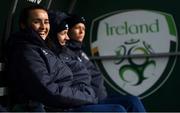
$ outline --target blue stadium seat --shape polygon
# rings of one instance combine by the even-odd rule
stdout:
[[[85,105],[80,107],[76,109],[73,109],[73,111],[78,112],[126,112],[125,108],[123,106],[114,104],[98,104],[96,105]]]

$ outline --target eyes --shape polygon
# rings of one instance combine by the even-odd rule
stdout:
[[[83,26],[76,26],[73,28],[77,30],[81,30],[85,31],[85,27]]]
[[[84,24],[83,23],[80,23],[76,24],[73,28],[74,30],[78,30],[85,31],[86,28]]]
[[[68,30],[64,30],[60,32],[59,31],[57,35],[61,37],[63,36],[67,36]]]
[[[47,19],[44,20],[40,19],[34,19],[32,22],[32,23],[37,24],[44,24],[49,25],[49,20]]]
[[[62,35],[66,35],[68,32],[68,30],[64,30],[59,33],[58,34]]]

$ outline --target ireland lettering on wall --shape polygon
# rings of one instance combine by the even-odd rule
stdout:
[[[171,15],[164,12],[155,11],[147,10],[128,10],[124,11],[118,11],[103,15],[94,19],[91,26],[90,36],[91,40],[91,48],[93,56],[116,56],[141,55],[148,55],[164,53],[172,53],[177,52],[178,41],[176,27],[173,17]],[[153,57],[131,58],[133,57],[126,58],[122,58],[111,60],[101,60],[100,62],[96,63],[104,74],[104,77],[107,83],[111,86],[117,91],[122,94],[128,94],[138,96],[144,98],[156,91],[159,88],[167,81],[173,69],[177,58],[175,57]]]

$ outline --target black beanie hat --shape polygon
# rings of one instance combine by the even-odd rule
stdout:
[[[71,28],[75,25],[79,23],[87,24],[86,23],[85,18],[81,16],[75,15],[69,15],[69,16],[66,20],[69,26],[69,28]]]
[[[51,11],[48,13],[49,17],[50,26],[51,30],[50,28],[50,34],[55,35],[59,32],[61,31],[69,28],[67,22],[65,21],[68,17],[67,14],[63,13],[65,12],[53,11]]]

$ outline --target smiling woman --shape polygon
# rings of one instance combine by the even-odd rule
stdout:
[[[7,58],[6,54],[7,50],[6,50],[8,40],[9,42],[9,37],[11,33],[17,31],[17,25],[19,25],[17,21],[17,18],[19,18],[19,10],[20,12],[22,8],[33,5],[36,5],[37,3],[45,7],[46,7],[46,2],[48,5],[49,0],[45,0],[41,1],[41,0],[36,1],[36,3],[29,2],[28,0],[8,0],[6,1],[5,1],[0,4],[1,9],[0,11],[1,15],[0,20],[0,26],[2,26],[0,29],[0,111],[4,111],[5,110],[4,107],[8,109],[7,111],[9,111],[9,88],[7,86],[7,73],[6,75],[7,69]]]
[[[30,27],[36,31],[37,31],[38,34],[45,40],[48,35],[50,29],[49,18],[48,20],[48,15],[45,10],[40,9],[36,9],[31,11],[28,12],[28,14],[26,10],[23,11],[21,16],[20,19],[20,26],[23,30],[24,29],[28,27]],[[27,16],[29,17],[28,20],[26,20],[27,18],[24,17]],[[28,8],[27,10],[29,10]]]

